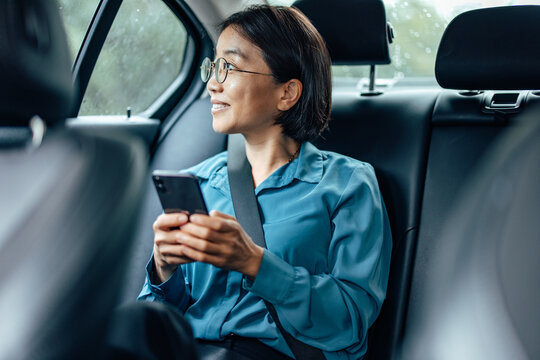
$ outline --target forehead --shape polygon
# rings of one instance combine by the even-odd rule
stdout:
[[[231,26],[230,26],[223,30],[219,37],[216,48],[216,55],[219,57],[223,57],[236,58],[237,60],[254,61],[263,61],[261,50],[254,44],[243,36]]]

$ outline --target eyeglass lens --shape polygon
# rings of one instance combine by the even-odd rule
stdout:
[[[214,64],[209,58],[205,58],[201,65],[201,71],[200,75],[203,82],[207,82],[210,78],[212,74],[213,67],[215,67],[215,75],[217,83],[223,83],[227,76],[228,72],[226,60],[222,58],[218,58]]]
[[[209,79],[211,74],[212,66],[211,60],[209,58],[205,58],[202,63],[200,67],[200,73],[201,79],[203,82],[207,82]]]

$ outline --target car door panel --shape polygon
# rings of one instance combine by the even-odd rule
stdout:
[[[159,132],[161,123],[158,119],[152,119],[139,116],[130,116],[129,118],[126,116],[84,116],[79,118],[71,119],[67,120],[67,126],[71,128],[82,130],[87,130],[96,132],[111,133],[126,133],[141,138],[149,150],[156,137]]]

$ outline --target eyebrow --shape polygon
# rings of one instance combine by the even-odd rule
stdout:
[[[227,55],[237,55],[242,58],[244,59],[248,59],[248,56],[243,52],[240,49],[236,48],[232,48],[224,51],[224,54]]]

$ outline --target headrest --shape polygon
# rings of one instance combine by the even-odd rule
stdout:
[[[390,59],[388,45],[392,38],[391,27],[387,24],[384,5],[381,0],[299,0],[292,4],[303,12],[312,22],[324,38],[334,64],[368,65],[377,64],[390,64]]]
[[[70,55],[62,20],[57,7],[56,1],[44,0],[9,0],[0,2],[0,125],[26,125],[32,116],[38,115],[49,124],[69,116],[74,96],[74,89],[72,84],[71,65]]]
[[[475,90],[521,90],[540,89],[540,49],[538,35],[540,31],[540,6],[532,5],[530,6],[507,6],[474,10],[460,14],[446,28],[439,47],[436,60],[435,72],[438,83],[444,88]]]

